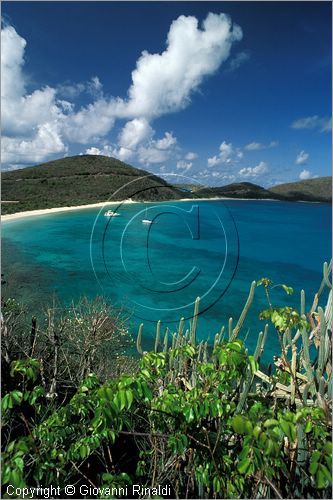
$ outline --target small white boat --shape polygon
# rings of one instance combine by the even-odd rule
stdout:
[[[108,217],[112,217],[119,216],[120,214],[111,210],[109,210],[105,212],[104,215],[104,216]]]
[[[142,223],[148,225],[148,224],[152,224],[153,222],[153,221],[147,218],[147,207],[146,209],[145,216],[146,218],[144,219],[142,219]]]

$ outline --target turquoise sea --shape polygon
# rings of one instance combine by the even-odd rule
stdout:
[[[124,204],[111,208],[119,213],[118,217],[106,218],[103,214],[106,209],[87,209],[5,222],[2,226],[2,269],[6,283],[3,294],[22,299],[37,309],[51,301],[54,295],[65,304],[84,296],[104,295],[110,303],[122,308],[128,319],[129,329],[135,337],[139,323],[144,322],[144,342],[147,349],[151,346],[155,323],[159,319],[172,330],[182,316],[190,323],[195,297],[201,296],[198,337],[212,340],[223,324],[227,328],[229,316],[237,320],[246,300],[251,282],[265,276],[277,283],[284,283],[293,287],[295,291],[293,296],[288,296],[278,287],[272,293],[272,301],[278,305],[299,305],[299,292],[304,287],[309,306],[321,282],[323,262],[331,258],[331,206],[326,204],[236,200],[216,201],[202,201]],[[250,350],[254,348],[258,332],[265,326],[258,319],[259,311],[267,306],[263,290],[258,287],[252,308],[242,331]],[[269,359],[278,345],[272,328],[265,351],[265,360]],[[153,224],[143,224],[142,219],[153,219]]]

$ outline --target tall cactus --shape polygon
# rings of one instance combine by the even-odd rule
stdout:
[[[165,354],[168,350],[168,345],[169,333],[168,328],[166,328],[164,338],[163,347],[164,345],[163,350],[163,351]]]
[[[243,325],[245,319],[252,304],[254,296],[254,294],[256,286],[256,282],[254,280],[251,284],[251,285],[248,297],[244,307],[236,325],[232,332],[232,335],[230,340],[232,340],[236,339]]]
[[[193,318],[191,328],[191,342],[194,347],[196,344],[196,336],[198,317],[199,311],[200,297],[197,297],[195,301]]]
[[[136,347],[137,345],[137,350],[141,355],[143,354],[142,347],[142,339],[143,323],[141,323],[139,327],[137,338]]]
[[[248,366],[243,386],[243,389],[240,396],[239,402],[237,406],[236,413],[240,413],[244,407],[247,398],[254,379],[254,375],[251,370],[249,366]],[[261,331],[258,336],[257,342],[255,350],[253,357],[255,362],[258,362],[263,351],[267,337],[268,327],[266,324],[264,332]]]
[[[228,321],[228,333],[229,339],[231,342],[233,335],[233,319],[231,316]]]
[[[156,332],[155,341],[154,352],[157,353],[159,349],[160,343],[160,336],[161,322],[159,319],[156,326]]]

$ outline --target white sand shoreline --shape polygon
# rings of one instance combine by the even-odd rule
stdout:
[[[67,212],[86,209],[93,208],[100,208],[117,205],[123,203],[127,204],[131,203],[135,203],[132,199],[121,201],[103,202],[97,203],[84,205],[65,207],[58,207],[46,209],[42,209],[27,211],[18,212],[11,214],[1,215],[1,221],[4,222],[29,217],[33,217],[43,215],[51,215],[51,214]]]
[[[1,222],[7,222],[17,220],[23,218],[50,215],[58,213],[62,213],[93,208],[101,208],[105,207],[106,209],[110,206],[124,204],[147,203],[155,203],[153,202],[137,202],[130,199],[120,201],[109,201],[77,206],[69,206],[35,210],[18,212],[11,214],[1,215]],[[177,200],[166,200],[161,203],[166,203],[175,201],[180,202],[185,202],[190,201],[194,202],[203,201],[222,201],[226,200],[239,201],[280,201],[275,199],[246,198],[217,197],[211,198],[184,198]],[[154,202],[159,203],[161,202]]]

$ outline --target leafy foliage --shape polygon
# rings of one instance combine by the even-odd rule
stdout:
[[[243,344],[239,340],[217,345],[208,361],[195,368],[196,383],[192,385],[188,379],[162,384],[167,376],[168,355],[176,360],[185,357],[190,375],[196,349],[191,345],[166,353],[148,353],[143,356],[138,373],[134,376],[124,375],[103,384],[92,374],[87,377],[67,404],[59,406],[47,400],[42,386],[38,384],[39,363],[33,359],[11,363],[11,375],[16,381],[16,388],[4,396],[2,403],[5,432],[14,422],[18,431],[7,440],[4,455],[3,483],[21,487],[36,484],[64,486],[75,481],[85,482],[87,472],[96,463],[101,464],[89,480],[100,486],[106,483],[116,484],[121,478],[145,484],[172,484],[175,497],[228,498],[262,496],[266,497],[277,492],[282,496],[316,495],[317,491],[329,491],[331,472],[331,449],[328,422],[322,409],[304,407],[298,410],[272,407],[268,399],[253,396],[249,398],[247,411],[241,415],[236,411],[240,390],[239,380],[250,363]],[[118,455],[127,437],[127,449],[131,449],[131,465]],[[298,435],[301,431],[304,435],[305,453],[298,462]]]
[[[45,331],[49,334],[51,370],[45,369],[45,352],[38,347],[38,327],[34,323],[29,343],[21,336],[23,350],[18,358],[13,358],[15,338],[22,326],[22,310],[15,301],[9,301],[4,316],[5,335],[3,351],[7,367],[2,402],[3,428],[3,468],[2,481],[5,499],[8,484],[15,487],[54,486],[60,488],[61,498],[66,498],[65,484],[91,485],[102,490],[137,484],[149,487],[171,486],[171,498],[330,498],[332,481],[331,409],[328,402],[330,379],[324,377],[330,365],[327,355],[330,348],[331,325],[326,321],[324,311],[318,307],[320,322],[318,360],[314,365],[304,350],[309,346],[309,330],[313,335],[317,328],[304,313],[304,299],[299,312],[289,307],[275,308],[271,301],[272,282],[266,277],[257,283],[264,288],[269,306],[261,315],[272,322],[281,343],[281,352],[275,373],[268,375],[260,370],[260,354],[268,330],[259,334],[255,355],[249,355],[243,341],[237,338],[240,326],[229,330],[229,341],[224,340],[222,334],[215,337],[214,348],[204,343],[196,344],[197,321],[183,336],[183,319],[168,348],[168,333],[161,343],[159,322],[154,351],[142,354],[137,370],[106,378],[103,369],[98,376],[93,370],[102,358],[90,355],[96,343],[104,348],[104,341],[112,342],[115,331],[115,316],[109,317],[105,304],[82,304],[57,317],[57,310],[47,312]],[[57,364],[55,345],[64,348],[63,338],[77,338],[77,351],[84,354],[78,365],[74,354],[73,366],[85,366],[69,390]],[[297,358],[297,344],[298,339],[303,339],[303,346]],[[291,293],[290,287],[280,285],[287,294]],[[196,299],[195,314],[199,312],[199,299]],[[312,385],[315,391],[312,398],[308,398]],[[253,299],[254,281],[249,297]],[[249,299],[243,312],[249,310]],[[129,488],[128,498],[134,498]]]

